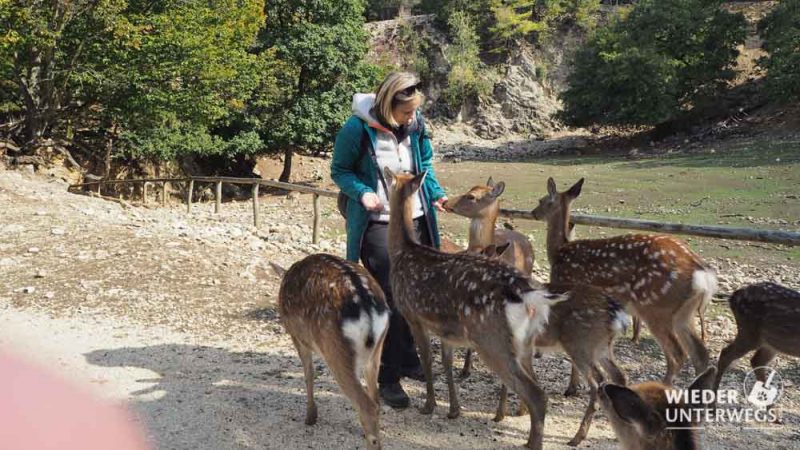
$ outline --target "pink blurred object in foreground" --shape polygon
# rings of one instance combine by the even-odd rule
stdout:
[[[0,350],[0,449],[27,450],[102,450],[148,450],[149,446],[124,409],[107,404],[45,370],[30,364]]]

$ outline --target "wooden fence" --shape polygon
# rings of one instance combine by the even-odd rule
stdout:
[[[166,204],[168,183],[177,182],[188,183],[185,201],[187,208],[187,212],[191,212],[193,194],[195,182],[215,183],[215,213],[219,213],[221,207],[223,183],[251,185],[253,206],[254,226],[259,227],[259,205],[258,200],[259,186],[267,186],[313,195],[313,233],[312,242],[317,244],[319,240],[320,208],[320,197],[337,197],[337,192],[295,184],[255,178],[215,177],[188,177],[186,178],[169,178],[96,181],[72,185],[68,189],[95,186],[97,194],[102,196],[102,186],[109,184],[141,184],[142,202],[146,205],[148,201],[147,194],[149,185],[160,185],[162,205]],[[574,214],[570,217],[573,223],[603,227],[638,230],[717,238],[774,243],[795,246],[800,245],[800,232],[703,225],[692,225],[644,220]],[[501,216],[513,218],[536,220],[531,211],[508,209],[501,209]]]

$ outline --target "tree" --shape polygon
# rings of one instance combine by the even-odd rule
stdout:
[[[787,101],[800,99],[800,0],[782,0],[772,12],[765,17],[759,24],[759,32],[764,40],[763,48],[770,54],[759,60],[759,65],[767,70],[766,81],[766,89],[772,97],[779,100]]]
[[[605,124],[658,124],[672,119],[691,108],[696,108],[711,100],[735,75],[733,68],[738,54],[737,46],[743,42],[745,35],[745,19],[739,14],[732,14],[720,8],[721,0],[643,0],[626,14],[618,17],[607,26],[597,30],[587,43],[574,57],[574,70],[568,79],[568,88],[562,95],[565,107],[562,117],[572,125]]]
[[[377,69],[365,62],[367,47],[363,22],[364,2],[360,0],[266,0],[265,7],[267,21],[259,36],[259,52],[272,51],[285,69],[277,78],[281,88],[280,97],[276,102],[276,110],[260,110],[259,133],[265,143],[265,152],[282,149],[285,156],[281,181],[289,181],[291,174],[292,154],[299,149],[323,151],[331,148],[335,134],[350,112],[352,93],[373,88],[377,82]]]
[[[247,53],[263,20],[262,6],[258,0],[211,0],[200,2],[177,0],[31,0],[11,2],[0,0],[0,24],[4,31],[0,41],[0,74],[4,80],[0,92],[3,108],[1,112],[10,123],[9,134],[27,147],[35,147],[41,139],[57,140],[65,145],[83,149],[96,159],[97,147],[103,148],[107,175],[113,151],[159,159],[171,158],[181,153],[225,151],[226,144],[211,132],[244,104],[260,77],[257,57]]]
[[[478,38],[471,19],[467,13],[456,12],[451,14],[449,20],[450,38],[451,42],[444,52],[450,66],[447,78],[447,86],[443,93],[443,98],[450,108],[454,110],[459,110],[469,98],[476,98],[487,93],[491,85],[485,74],[485,69],[479,57],[479,47]]]

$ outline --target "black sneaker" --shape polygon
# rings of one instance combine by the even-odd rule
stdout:
[[[414,367],[408,368],[401,368],[400,373],[401,376],[418,381],[425,381],[425,376],[424,371],[420,365]]]
[[[389,384],[381,384],[379,387],[379,394],[384,403],[393,408],[400,409],[407,408],[410,403],[410,399],[399,383],[391,383]]]

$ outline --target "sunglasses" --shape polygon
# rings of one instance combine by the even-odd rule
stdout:
[[[418,83],[401,90],[396,93],[395,98],[401,94],[406,97],[409,97],[418,92],[420,83]]]

